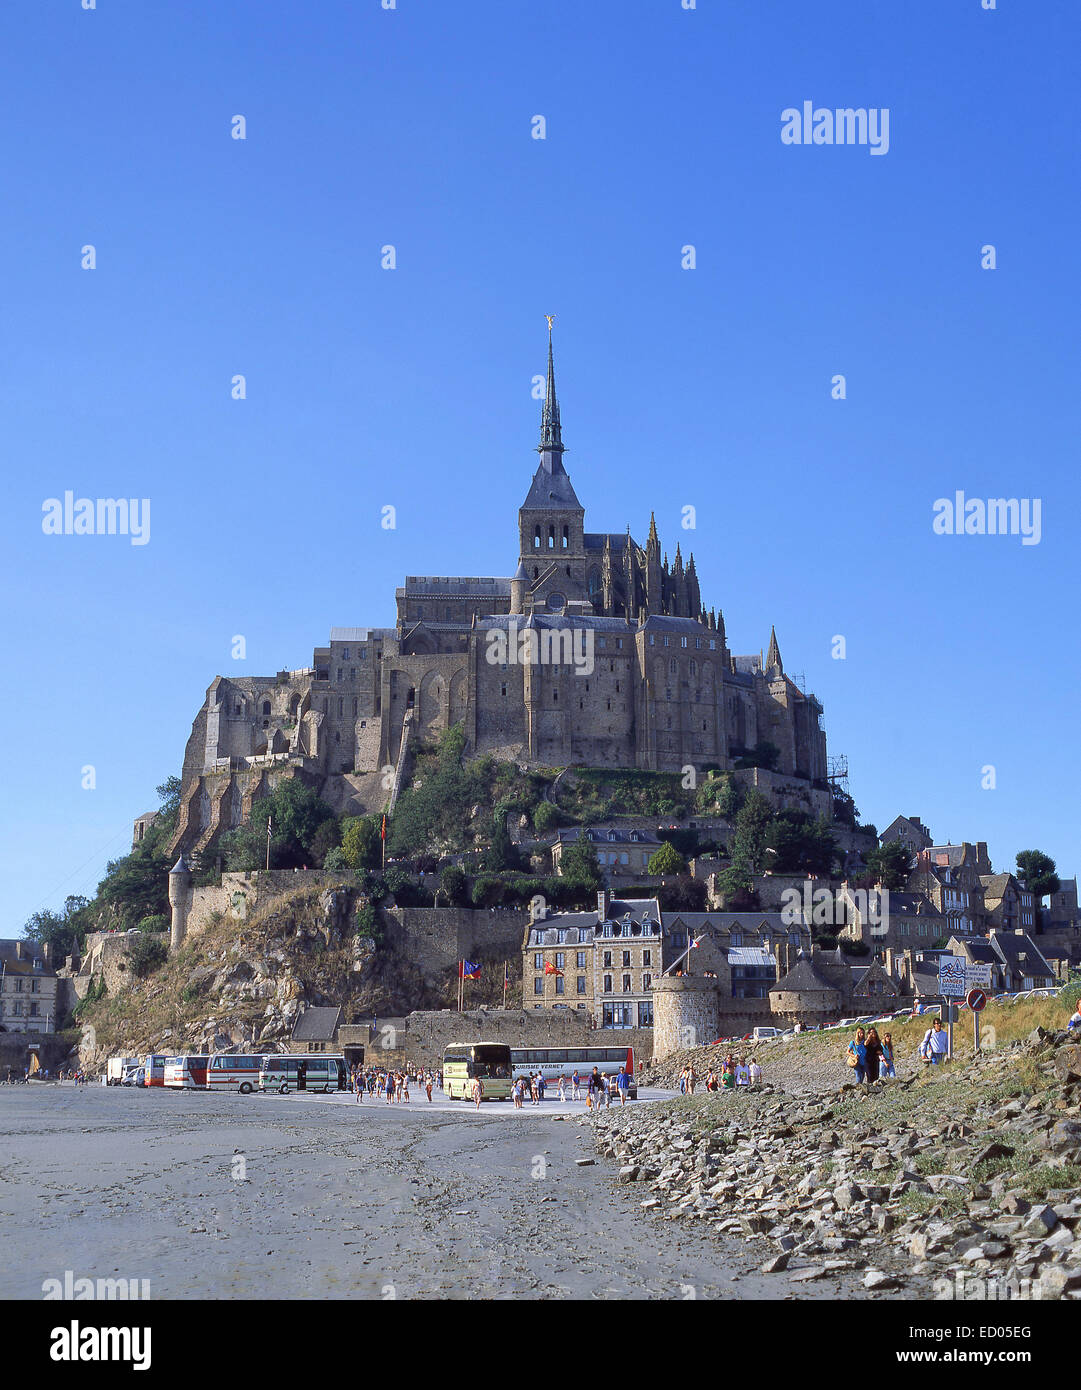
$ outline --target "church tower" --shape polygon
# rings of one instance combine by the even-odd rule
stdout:
[[[584,535],[584,512],[564,467],[559,407],[555,387],[550,318],[546,388],[539,446],[540,462],[519,515],[519,560],[526,577],[522,593],[523,609],[556,614],[569,611],[592,611],[588,603],[587,564]]]

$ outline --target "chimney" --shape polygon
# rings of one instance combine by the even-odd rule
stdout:
[[[597,908],[598,922],[602,923],[608,919],[610,903],[611,899],[609,890],[606,887],[597,891]]]
[[[885,970],[892,980],[894,976],[894,949],[888,945],[885,950]]]
[[[904,965],[904,980],[908,984],[915,988],[915,954],[913,948],[905,948],[903,953]]]
[[[18,939],[15,944],[16,948],[16,959],[23,959],[24,955],[24,944],[22,940]]]
[[[52,948],[51,943],[45,942],[41,948],[41,957],[46,965],[51,965],[52,957]]]

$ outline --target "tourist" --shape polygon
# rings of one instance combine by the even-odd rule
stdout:
[[[855,1071],[854,1080],[858,1083],[863,1083],[866,1079],[866,1035],[863,1027],[857,1027],[855,1038],[848,1045],[846,1059],[846,1064]]]
[[[939,1065],[946,1059],[948,1050],[948,1037],[947,1030],[943,1029],[940,1017],[935,1017],[931,1026],[921,1043],[919,1049],[919,1054],[928,1064]]]
[[[762,1076],[762,1070],[756,1058],[752,1058],[749,1068],[749,1073],[750,1087],[755,1090],[760,1085]]]
[[[481,1077],[479,1075],[474,1077],[473,1084],[473,1098],[477,1109],[480,1108],[483,1098],[483,1086]]]
[[[539,1102],[539,1098],[537,1078],[537,1074],[530,1072],[530,1084],[531,1104],[536,1106]]]
[[[707,1076],[706,1085],[707,1092],[715,1092],[719,1088],[715,1071],[711,1066]]]
[[[883,1036],[882,1040],[881,1077],[896,1078],[893,1046],[891,1034],[887,1032]]]
[[[512,1095],[514,1108],[523,1109],[523,1099],[524,1083],[520,1076],[513,1084],[512,1089]]]
[[[558,1084],[559,1099],[562,1104],[566,1099],[566,1080],[563,1074],[560,1074]]]
[[[595,1065],[588,1079],[588,1093],[587,1101],[591,1102],[592,1106],[595,1111],[600,1109],[602,1097],[604,1093],[604,1079]]]
[[[741,1056],[737,1065],[736,1072],[736,1087],[741,1088],[749,1087],[750,1077],[747,1062],[745,1056]]]
[[[537,1077],[537,1090],[538,1102],[541,1103],[545,1100],[546,1082],[542,1072],[538,1072]]]
[[[876,1029],[872,1026],[867,1035],[865,1046],[865,1060],[866,1078],[869,1084],[879,1080],[882,1045]]]
[[[688,1093],[693,1095],[696,1082],[698,1078],[694,1070],[693,1065],[688,1067],[687,1080],[687,1085]]]
[[[577,1068],[573,1071],[572,1082],[572,1100],[580,1101],[582,1099],[580,1087],[580,1076]]]
[[[353,1081],[355,1093],[355,1103],[362,1103],[365,1088],[363,1076],[359,1068],[355,1069]]]
[[[425,1090],[428,1102],[432,1102],[433,1078],[430,1070],[425,1077]]]
[[[629,1078],[625,1067],[621,1067],[617,1080],[617,1086],[619,1093],[621,1109],[625,1106],[629,1088]]]
[[[1068,1032],[1076,1028],[1081,1028],[1081,999],[1078,999],[1076,1004],[1075,1011],[1068,1021]]]
[[[725,1060],[722,1073],[722,1088],[730,1091],[735,1089],[736,1071],[734,1060],[730,1054]]]
[[[410,1075],[406,1072],[402,1078],[401,1099],[403,1103],[408,1103],[409,1099],[409,1092],[408,1088],[410,1079]]]
[[[685,1094],[687,1089],[687,1069],[685,1066],[681,1071],[679,1077],[679,1090],[681,1094]]]

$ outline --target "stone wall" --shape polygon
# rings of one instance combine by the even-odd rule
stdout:
[[[383,915],[391,926],[391,943],[398,952],[417,964],[427,981],[437,984],[446,970],[461,960],[503,951],[509,959],[519,959],[529,915],[520,909],[477,910],[469,908],[440,907],[436,908],[397,908],[385,910]]]
[[[131,940],[144,934],[133,930],[129,932],[96,932],[87,934],[78,971],[70,979],[70,986],[78,1000],[85,997],[92,983],[103,979],[109,994],[115,994],[130,986],[132,976],[124,959]],[[156,938],[168,945],[169,933],[150,933]]]
[[[339,1033],[340,1047],[361,1045],[366,1047],[366,1061],[379,1065],[401,1065],[408,1062],[429,1066],[440,1066],[445,1046],[458,1042],[503,1042],[513,1047],[575,1046],[634,1047],[636,1060],[649,1061],[653,1047],[653,1031],[646,1029],[590,1029],[587,1020],[573,1011],[545,1010],[535,1011],[484,1009],[459,1013],[453,1010],[412,1012],[402,1024],[380,1023],[375,1038],[370,1041],[368,1026],[344,1026]]]

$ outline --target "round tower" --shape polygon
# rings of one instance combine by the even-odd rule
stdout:
[[[718,980],[703,976],[661,976],[652,981],[654,1019],[653,1046],[653,1061],[658,1062],[678,1051],[707,1045],[718,1038],[720,1031],[720,1013]]]
[[[187,916],[190,909],[192,878],[191,869],[182,853],[168,875],[168,894],[171,912],[170,949],[174,951],[178,949],[185,937]]]

